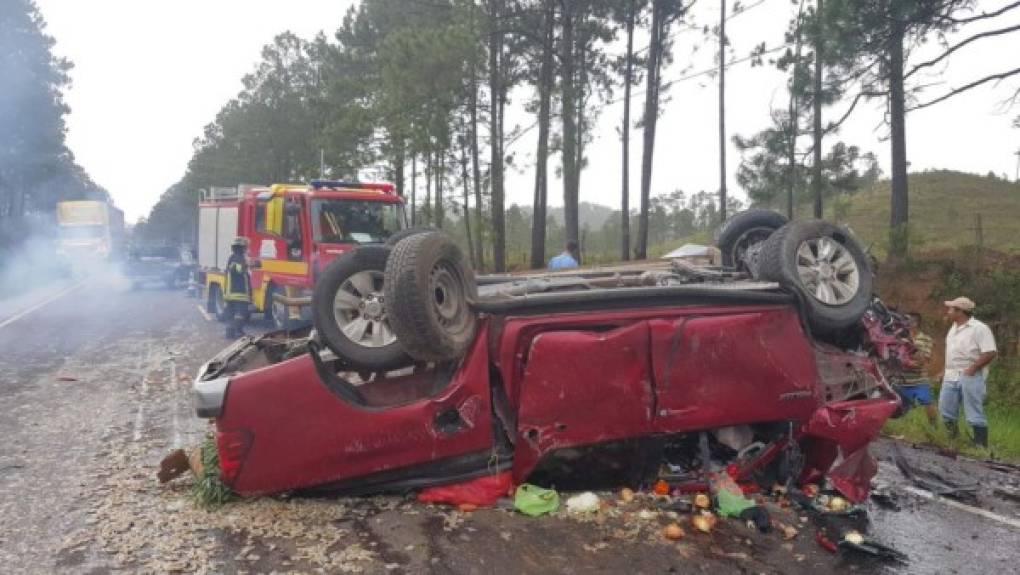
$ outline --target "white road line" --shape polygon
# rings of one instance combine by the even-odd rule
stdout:
[[[145,364],[146,366],[145,372],[143,373],[141,385],[141,393],[143,400],[148,394],[148,378],[155,368],[152,356],[152,343],[151,340],[147,342],[147,348]]]
[[[52,302],[57,300],[65,296],[76,289],[85,284],[85,279],[78,282],[41,301],[18,313],[0,322],[0,329],[9,325]]]
[[[211,322],[213,321],[211,316],[209,314],[203,307],[200,303],[197,307],[200,313],[206,321]]]
[[[171,356],[169,360],[170,364],[170,387],[172,396],[171,409],[172,439],[172,446],[179,449],[183,444],[178,414],[179,403],[177,399],[179,395],[178,390],[176,363],[175,359]]]
[[[143,405],[139,404],[134,421],[132,439],[136,442],[140,441],[142,434],[142,429],[144,421]]]
[[[971,513],[978,516],[998,522],[1005,525],[1020,529],[1020,520],[1000,515],[988,510],[964,504],[954,500],[934,494],[926,490],[907,485],[902,488],[911,493],[924,498],[942,503],[950,507]]]

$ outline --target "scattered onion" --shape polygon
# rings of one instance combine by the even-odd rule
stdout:
[[[844,540],[850,543],[858,545],[863,544],[864,538],[859,532],[855,531],[850,531],[844,535]]]
[[[703,509],[707,509],[711,507],[711,501],[708,495],[704,493],[697,493],[694,498],[694,505],[699,508]]]
[[[671,523],[663,529],[663,534],[665,538],[672,540],[680,540],[684,538],[686,534],[682,527],[675,523]]]

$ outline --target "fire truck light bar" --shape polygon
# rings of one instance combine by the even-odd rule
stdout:
[[[329,188],[367,189],[367,186],[357,182],[338,180],[313,180],[309,183],[313,189]]]

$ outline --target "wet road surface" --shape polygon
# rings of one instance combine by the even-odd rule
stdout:
[[[234,503],[212,510],[199,509],[189,498],[189,477],[161,487],[154,477],[160,459],[174,448],[196,446],[209,429],[191,413],[189,390],[196,368],[225,345],[220,324],[209,321],[183,293],[156,289],[120,291],[96,282],[80,285],[53,299],[64,287],[0,308],[0,564],[4,573],[206,572],[525,573],[819,573],[970,573],[1013,572],[1020,561],[1020,529],[1008,523],[1020,520],[1018,504],[992,496],[992,487],[1018,488],[1018,474],[995,471],[977,463],[951,460],[932,453],[907,449],[909,458],[919,466],[982,484],[979,506],[994,515],[985,517],[910,493],[902,476],[890,462],[887,442],[876,447],[881,463],[879,478],[899,500],[900,512],[871,507],[871,534],[909,555],[908,565],[893,565],[829,555],[814,542],[813,530],[788,511],[773,508],[774,516],[798,527],[801,535],[786,543],[776,533],[761,535],[736,521],[726,521],[711,535],[695,534],[684,518],[648,511],[655,506],[645,500],[588,518],[561,515],[533,520],[499,509],[466,513],[423,505],[398,497],[326,499],[272,498]],[[663,525],[675,519],[688,531],[683,542],[669,542],[659,534]],[[17,314],[50,299],[21,317]]]

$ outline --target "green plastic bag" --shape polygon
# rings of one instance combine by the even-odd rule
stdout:
[[[555,490],[542,488],[531,484],[521,484],[516,490],[514,500],[514,506],[517,511],[529,516],[535,517],[554,512],[558,509],[560,503],[558,494]]]
[[[740,495],[736,495],[726,490],[722,490],[717,494],[718,508],[720,515],[730,517],[739,517],[746,509],[756,506],[755,502]]]
[[[743,511],[757,505],[754,501],[744,497],[743,493],[738,484],[730,477],[724,474],[721,474],[712,478],[710,482],[710,487],[717,500],[718,511],[720,515],[730,517],[739,517]]]

